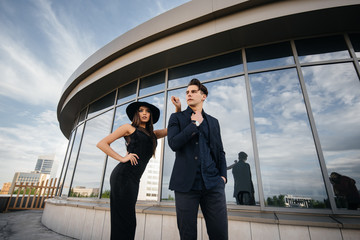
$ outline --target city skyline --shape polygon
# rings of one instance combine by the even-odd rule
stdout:
[[[38,156],[54,153],[59,165],[58,173],[61,169],[68,141],[61,132],[58,125],[56,110],[60,95],[67,80],[83,61],[102,47],[117,37],[140,24],[158,15],[189,1],[187,0],[166,1],[162,0],[155,1],[107,1],[107,5],[98,0],[88,1],[51,1],[47,0],[35,1],[14,1],[6,0],[0,2],[0,53],[1,69],[3,74],[0,84],[0,186],[7,182],[11,182],[15,172],[32,171]]]

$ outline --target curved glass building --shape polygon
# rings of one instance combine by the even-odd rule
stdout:
[[[196,77],[207,86],[209,93],[204,105],[204,110],[219,120],[229,170],[226,194],[229,209],[241,210],[359,215],[358,192],[360,178],[360,2],[355,0],[329,1],[322,0],[304,1],[249,1],[193,0],[150,20],[115,39],[92,55],[75,71],[66,84],[58,105],[58,118],[62,132],[70,140],[60,179],[60,195],[64,198],[108,199],[109,195],[109,176],[117,161],[107,157],[96,147],[96,143],[119,126],[129,122],[125,112],[127,105],[134,101],[148,101],[159,107],[161,114],[155,129],[164,128],[174,108],[170,100],[171,96],[181,97],[182,109],[186,108],[185,93],[188,81]],[[141,181],[139,199],[160,206],[174,205],[174,193],[167,188],[175,157],[164,138],[159,140],[155,158],[151,159]],[[255,201],[250,204],[244,202],[237,204],[233,194],[235,181],[242,181],[231,169],[240,152],[247,152]],[[120,139],[111,146],[120,153],[125,153],[125,143]]]

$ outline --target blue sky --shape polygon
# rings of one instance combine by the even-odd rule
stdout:
[[[63,87],[67,80],[80,64],[96,51],[117,37],[140,24],[164,12],[189,1],[189,0],[131,0],[126,1],[122,0],[63,0],[59,1],[43,0],[0,0],[0,7],[0,123],[0,189],[4,182],[11,182],[15,172],[34,170],[38,155],[54,154],[60,168],[66,151],[67,141],[59,129],[56,114],[56,109]]]

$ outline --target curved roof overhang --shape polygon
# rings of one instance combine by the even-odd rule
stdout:
[[[72,129],[77,113],[91,102],[105,94],[131,80],[166,68],[197,59],[244,47],[315,35],[360,31],[360,3],[356,0],[329,1],[321,0],[303,1],[305,0],[277,1],[253,0],[249,1],[193,0],[148,21],[120,36],[90,56],[72,75],[66,83],[57,108],[57,113],[61,131],[68,138]]]

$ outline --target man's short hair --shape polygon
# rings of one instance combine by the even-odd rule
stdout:
[[[198,87],[198,88],[201,92],[207,96],[208,96],[208,91],[207,89],[198,79],[194,78],[189,82],[188,86],[193,85],[199,86]]]
[[[241,152],[238,154],[238,158],[241,159],[245,159],[249,156],[244,152]]]

